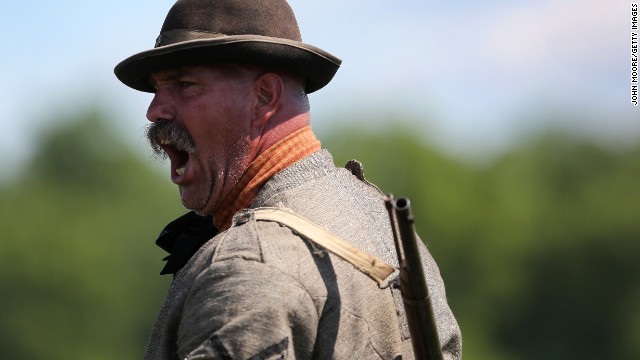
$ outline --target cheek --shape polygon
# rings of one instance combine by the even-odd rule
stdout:
[[[195,137],[202,160],[217,168],[218,171],[225,169],[229,171],[239,166],[241,167],[247,155],[249,148],[249,141],[246,132],[238,123],[231,121],[222,121],[214,123],[207,123],[197,129],[198,133]]]
[[[251,112],[246,102],[227,99],[219,99],[214,102],[200,102],[194,108],[191,126],[196,144],[205,156],[212,160],[219,166],[227,168],[234,166],[241,166],[245,163],[250,150],[251,118]]]

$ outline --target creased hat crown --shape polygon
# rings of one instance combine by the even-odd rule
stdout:
[[[141,91],[154,92],[148,82],[149,75],[158,70],[180,66],[207,63],[248,63],[283,69],[306,76],[306,92],[313,92],[325,86],[333,77],[341,62],[338,58],[316,47],[303,43],[294,13],[285,0],[178,0],[169,11],[153,49],[136,54],[126,59],[116,66],[115,71],[117,77],[128,86]]]
[[[297,22],[292,10],[286,1],[272,0],[253,1],[249,0],[218,1],[204,0],[179,0],[170,10],[161,29],[161,34],[177,30],[192,30],[224,35],[259,35],[277,38],[282,38],[302,42]]]

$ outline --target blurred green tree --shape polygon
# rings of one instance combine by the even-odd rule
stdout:
[[[560,359],[639,358],[640,304],[640,207],[640,147],[616,150],[570,136],[551,134],[536,136],[491,161],[478,165],[448,156],[424,143],[415,133],[394,123],[394,128],[365,132],[361,129],[337,129],[321,137],[339,165],[354,157],[364,162],[367,178],[394,195],[411,197],[419,232],[438,262],[447,285],[449,301],[462,327],[465,359]],[[26,173],[17,181],[0,186],[0,263],[0,303],[4,307],[0,322],[0,347],[4,357],[19,359],[130,359],[139,358],[170,279],[158,276],[164,253],[152,244],[163,225],[183,213],[174,187],[157,172],[155,167],[124,143],[104,116],[97,112],[79,115],[75,121],[53,121]]]
[[[438,262],[447,286],[449,301],[462,327],[465,359],[602,359],[640,359],[640,347],[637,341],[640,329],[640,223],[640,147],[617,150],[597,145],[592,141],[561,134],[540,134],[493,160],[479,165],[448,157],[419,140],[413,132],[394,121],[394,127],[368,132],[361,129],[337,129],[323,144],[332,150],[339,165],[354,156],[364,163],[367,177],[384,191],[411,197],[419,233]]]
[[[19,181],[0,188],[0,227],[2,234],[0,245],[0,261],[4,270],[0,274],[0,301],[4,312],[0,319],[0,346],[4,357],[15,359],[133,359],[141,357],[147,336],[169,280],[158,276],[164,254],[152,244],[162,226],[183,212],[171,186],[160,178],[150,163],[141,160],[109,126],[109,122],[96,112],[82,115],[73,121],[53,121],[54,126],[44,135],[30,167]]]

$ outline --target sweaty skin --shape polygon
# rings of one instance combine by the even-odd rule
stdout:
[[[205,65],[201,66],[189,66],[157,72],[152,75],[151,80],[157,90],[147,112],[147,119],[153,123],[162,120],[179,122],[191,137],[195,146],[195,152],[179,151],[169,139],[156,139],[171,161],[171,179],[179,187],[182,204],[187,208],[204,215],[212,215],[252,161],[262,152],[287,135],[309,124],[308,106],[295,100],[290,88],[295,87],[295,79],[264,71],[256,67],[229,65]]]
[[[251,107],[251,80],[247,74],[227,73],[213,66],[194,66],[158,72],[151,77],[157,91],[146,114],[149,121],[167,120],[179,122],[193,139],[196,149],[194,153],[180,152],[169,144],[160,144],[167,154],[171,162],[171,180],[179,186],[181,199],[184,206],[203,214],[210,214],[217,208],[223,196],[236,182],[250,162],[249,134]]]

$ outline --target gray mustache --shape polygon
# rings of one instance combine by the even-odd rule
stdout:
[[[161,120],[147,125],[146,133],[146,137],[154,154],[162,159],[166,158],[166,154],[160,145],[160,141],[168,141],[179,150],[194,153],[196,152],[196,147],[192,138],[185,128],[176,121],[165,120]]]

